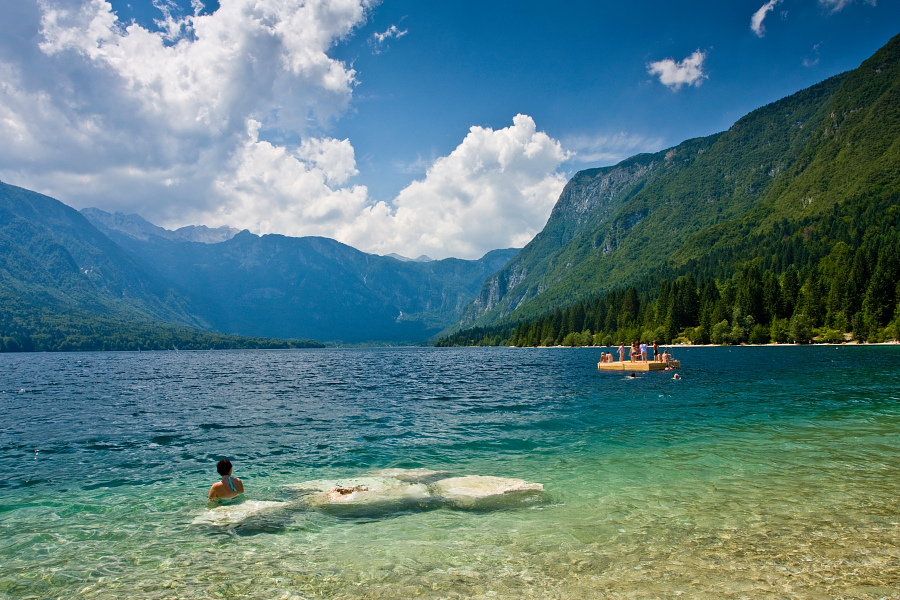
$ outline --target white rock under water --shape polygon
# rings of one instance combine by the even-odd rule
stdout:
[[[341,514],[371,514],[421,508],[425,508],[433,499],[426,485],[419,483],[412,483],[392,477],[359,477],[336,480],[316,480],[288,486],[288,490],[296,493],[308,492],[298,501],[308,508]]]
[[[446,503],[456,508],[467,509],[484,509],[501,508],[518,504],[536,499],[544,493],[544,488],[542,484],[529,482],[519,479],[505,478],[489,476],[466,476],[443,479],[428,485],[431,494]]]
[[[350,517],[372,517],[387,516],[395,513],[444,507],[463,510],[495,510],[516,507],[540,501],[544,493],[543,485],[519,479],[474,475],[451,478],[449,472],[424,469],[387,469],[370,476],[316,480],[285,486],[285,490],[296,498],[286,502],[250,500],[210,508],[193,520],[193,524],[220,526],[270,526],[290,517],[292,513],[314,510]]]
[[[516,479],[485,476],[447,477],[448,473],[424,469],[390,469],[377,472],[377,476],[361,477],[336,480],[316,480],[287,486],[287,490],[303,495],[297,502],[307,508],[345,515],[366,515],[445,506],[459,509],[486,510],[507,508],[535,501],[544,493],[543,485]]]
[[[246,500],[238,504],[217,506],[209,509],[203,514],[195,518],[191,523],[195,524],[204,524],[222,526],[242,524],[251,519],[287,507],[289,503],[283,502]]]

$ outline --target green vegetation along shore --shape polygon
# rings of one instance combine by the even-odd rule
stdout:
[[[485,285],[466,323],[442,337],[437,345],[550,345],[607,344],[635,340],[729,344],[851,339],[876,342],[900,338],[900,60],[899,35],[858,68],[753,112],[724,133],[691,141],[659,154],[635,157],[615,167],[580,172],[571,179],[544,231]]]
[[[893,223],[886,229],[859,221],[845,223],[836,209],[828,227],[801,230],[757,243],[758,254],[729,277],[697,279],[690,273],[652,285],[633,286],[581,301],[536,318],[489,327],[471,328],[438,339],[437,346],[476,345],[547,346],[558,345],[611,345],[638,339],[668,343],[724,344],[821,341],[840,342],[849,339],[878,342],[900,339],[900,227]],[[888,209],[897,220],[896,205]],[[842,237],[837,241],[829,233]]]
[[[238,336],[206,331],[177,324],[162,324],[158,322],[128,320],[119,316],[101,317],[75,312],[63,314],[49,309],[46,314],[3,310],[0,314],[0,352],[86,351],[195,350],[226,349],[279,349],[325,347],[320,343],[309,340],[287,340]]]

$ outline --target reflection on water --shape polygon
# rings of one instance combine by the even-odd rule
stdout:
[[[673,381],[663,372],[634,380],[596,371],[597,349],[418,349],[0,356],[0,469],[0,598],[566,598],[900,598],[900,476],[899,347],[681,349],[684,381]],[[544,484],[548,498],[537,504],[471,511],[448,507],[346,516],[304,508],[302,503],[227,526],[192,523],[207,510],[204,495],[215,478],[214,462],[227,455],[255,501],[295,501],[286,486],[303,481],[359,477],[387,468],[432,468],[452,473],[513,477]]]

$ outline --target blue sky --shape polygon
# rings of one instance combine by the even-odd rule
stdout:
[[[352,62],[360,74],[354,113],[346,116],[336,129],[354,141],[361,170],[368,171],[367,160],[373,161],[371,188],[385,199],[405,184],[403,173],[391,170],[385,160],[407,165],[451,152],[471,125],[502,128],[518,113],[532,116],[540,129],[585,156],[566,165],[567,170],[610,164],[640,151],[653,150],[723,130],[750,111],[845,70],[852,69],[900,31],[900,10],[897,5],[848,4],[838,12],[817,2],[785,0],[766,16],[764,38],[751,31],[751,16],[764,4],[763,0],[690,2],[653,1],[607,2],[465,1],[432,4],[408,0],[383,3],[359,34],[337,48],[335,55]],[[672,90],[648,74],[647,64],[669,58],[681,61],[699,49],[706,54],[701,85]],[[370,52],[371,36],[394,25],[407,34],[391,40],[379,55]],[[376,183],[380,172],[385,183]]]
[[[579,169],[613,164],[636,153],[661,150],[689,138],[720,132],[754,109],[856,66],[900,31],[900,2],[854,0],[557,2],[514,1],[303,0],[129,0],[25,0],[0,6],[0,80],[0,135],[8,141],[0,152],[0,179],[52,195],[74,206],[137,213],[163,226],[226,224],[256,232],[330,236],[369,252],[474,258],[493,248],[524,245],[543,226],[565,181]]]

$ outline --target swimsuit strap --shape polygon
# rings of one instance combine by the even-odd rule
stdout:
[[[232,490],[232,491],[237,492],[236,488],[235,487],[231,476],[229,476],[228,478],[227,476],[228,483]]]

